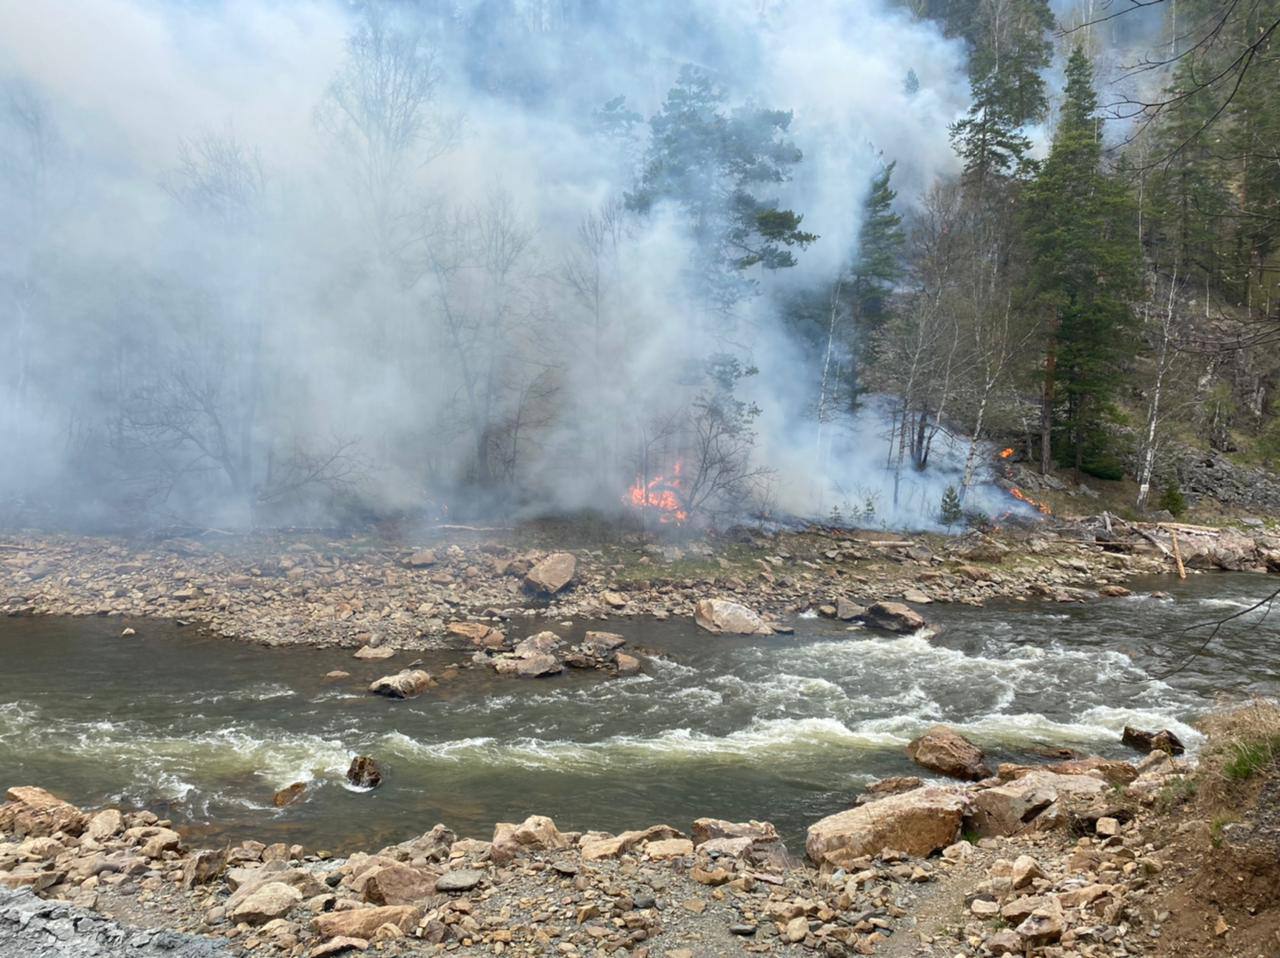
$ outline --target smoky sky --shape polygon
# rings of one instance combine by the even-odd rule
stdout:
[[[781,306],[794,291],[827,282],[856,257],[859,220],[872,176],[891,160],[903,210],[957,167],[946,130],[969,105],[963,45],[888,3],[829,0],[563,0],[462,0],[456,3],[190,2],[147,0],[0,0],[0,294],[6,354],[0,376],[0,495],[11,515],[141,523],[159,515],[219,526],[390,511],[475,500],[474,448],[487,443],[489,479],[512,509],[617,508],[630,480],[669,466],[681,453],[675,422],[694,394],[683,372],[691,358],[728,348],[759,370],[742,388],[759,409],[754,456],[770,472],[774,505],[799,514],[878,497],[883,521],[929,526],[931,505],[959,466],[947,454],[892,515],[874,406],[840,423],[841,452],[814,459],[813,371],[786,328]],[[659,208],[643,219],[621,209],[646,147],[647,124],[602,133],[597,111],[615,97],[647,121],[686,63],[710,72],[729,103],[792,111],[788,134],[804,157],[773,195],[819,237],[790,269],[758,277],[757,294],[738,303],[731,342],[695,320],[686,267],[695,250],[677,211]],[[431,55],[431,88],[404,144],[372,174],[333,95],[371,8],[391,36],[411,35]],[[315,478],[321,496],[296,496]]]

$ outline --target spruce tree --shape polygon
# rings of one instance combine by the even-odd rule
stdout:
[[[1217,284],[1223,278],[1227,249],[1224,239],[1227,223],[1227,166],[1216,147],[1222,131],[1208,132],[1209,121],[1222,109],[1218,91],[1198,85],[1196,61],[1189,58],[1180,62],[1167,95],[1180,97],[1179,106],[1158,129],[1154,144],[1158,165],[1152,179],[1152,229],[1150,238],[1160,254],[1155,263],[1167,269],[1177,268],[1180,274]]]
[[[1028,191],[1025,227],[1031,259],[1031,293],[1047,318],[1041,416],[1042,470],[1051,468],[1054,434],[1065,439],[1077,471],[1106,452],[1103,428],[1133,346],[1134,319],[1127,300],[1135,290],[1139,266],[1135,248],[1133,207],[1119,182],[1104,171],[1091,63],[1081,48],[1075,48],[1068,62],[1065,100],[1049,156]]]
[[[944,526],[949,529],[963,520],[963,511],[961,502],[958,492],[954,486],[948,485],[942,497],[940,507],[940,519]]]
[[[887,318],[889,296],[903,273],[903,256],[906,240],[901,217],[893,208],[897,194],[890,184],[896,164],[894,160],[885,164],[873,179],[865,202],[858,234],[858,244],[855,262],[849,276],[847,300],[851,321],[851,341],[848,345],[851,357],[849,398],[855,403],[864,390],[859,367],[873,360],[872,351]]]
[[[651,139],[636,188],[625,197],[628,208],[644,214],[661,202],[671,202],[683,212],[692,232],[698,262],[693,264],[698,286],[711,307],[726,310],[753,291],[754,282],[747,271],[757,266],[771,271],[795,266],[794,249],[805,247],[818,237],[801,229],[802,214],[780,207],[776,200],[762,194],[790,179],[792,168],[802,160],[803,154],[787,136],[791,113],[750,106],[730,109],[726,93],[705,69],[685,65],[659,111],[650,121]]]
[[[992,177],[1022,173],[1026,169],[1031,142],[1022,131],[1026,125],[1043,117],[1048,106],[1041,71],[1050,63],[1052,48],[1047,34],[1055,22],[1047,0],[1012,0],[1008,3],[978,5],[963,24],[963,34],[971,44],[969,67],[972,103],[967,115],[951,127],[952,142],[963,160],[967,179],[982,186]]]

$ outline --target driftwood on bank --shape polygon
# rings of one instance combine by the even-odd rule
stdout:
[[[1149,551],[1153,548],[1163,555],[1181,578],[1186,578],[1188,567],[1212,568],[1236,571],[1280,571],[1280,538],[1268,534],[1264,529],[1246,530],[1171,522],[1143,522],[1130,520],[1105,512],[1100,515],[1081,518],[1075,522],[1083,531],[1092,531],[1095,543],[1107,550],[1133,552]]]

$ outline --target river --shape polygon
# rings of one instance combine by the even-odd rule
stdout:
[[[476,668],[412,701],[393,701],[365,694],[364,685],[412,656],[365,664],[341,649],[273,649],[219,640],[166,622],[55,618],[0,618],[0,785],[39,784],[78,804],[146,806],[174,819],[200,840],[253,837],[339,851],[403,840],[441,821],[465,836],[489,837],[493,822],[549,813],[562,829],[618,829],[667,822],[684,829],[695,816],[770,819],[794,843],[809,822],[844,807],[867,782],[887,775],[920,773],[903,754],[905,742],[934,721],[952,725],[984,746],[993,760],[1032,760],[1046,746],[1125,756],[1119,735],[1124,724],[1173,729],[1194,748],[1200,737],[1189,724],[1219,698],[1280,692],[1280,615],[1245,617],[1175,676],[1157,678],[1201,644],[1204,635],[1179,630],[1241,610],[1274,589],[1272,578],[1220,574],[1136,582],[1133,597],[1080,604],[1016,602],[982,608],[934,605],[923,610],[936,629],[910,637],[879,636],[820,619],[798,618],[795,635],[761,638],[713,637],[684,622],[615,620],[597,624],[657,652],[642,676],[612,680],[592,671],[539,680],[501,678]],[[363,793],[347,787],[343,772],[356,753],[371,753],[385,766],[385,784]],[[305,800],[282,810],[272,806],[273,792],[297,781],[309,782]],[[428,670],[465,658],[458,652],[424,655]],[[350,670],[352,678],[326,685],[326,671]],[[588,626],[555,627],[570,638]],[[125,624],[138,629],[136,637],[119,637]]]

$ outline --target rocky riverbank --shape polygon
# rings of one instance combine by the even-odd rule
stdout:
[[[1187,779],[1188,766],[1160,751],[1135,763],[1078,758],[1046,766],[1003,765],[992,775],[967,786],[903,779],[884,782],[848,809],[811,825],[804,850],[785,848],[771,824],[700,819],[679,829],[665,823],[618,834],[561,832],[547,816],[496,825],[491,840],[459,839],[442,824],[399,844],[342,858],[294,846],[246,841],[224,848],[194,848],[167,822],[144,810],[81,810],[35,787],[12,787],[0,809],[0,888],[30,891],[102,917],[50,909],[33,927],[64,942],[121,942],[132,928],[171,931],[177,954],[221,954],[190,949],[192,940],[217,941],[229,954],[302,958],[372,950],[382,954],[711,956],[736,954],[1120,956],[1158,952],[1161,922],[1159,879],[1172,863],[1157,841],[1169,796]],[[973,760],[961,738],[937,728],[913,745],[918,761],[930,763]],[[29,899],[0,901],[0,955],[15,914],[31,914]],[[79,943],[49,954],[114,955]]]
[[[274,645],[298,643],[421,649],[475,641],[458,627],[535,630],[529,620],[695,617],[699,603],[711,598],[737,602],[776,626],[807,610],[852,620],[855,609],[882,600],[902,600],[918,608],[933,602],[972,603],[1035,597],[1072,601],[1126,593],[1124,583],[1136,575],[1172,572],[1174,565],[1158,537],[1120,537],[1086,524],[1049,524],[953,538],[828,530],[768,533],[750,530],[674,544],[651,542],[635,534],[582,545],[565,533],[447,531],[423,535],[420,541],[280,535],[132,540],[46,535],[11,536],[0,539],[0,612],[11,615],[46,614],[164,617],[202,625],[221,635]],[[1260,529],[1255,537],[1237,535],[1185,551],[1190,566],[1267,569],[1280,544]]]

